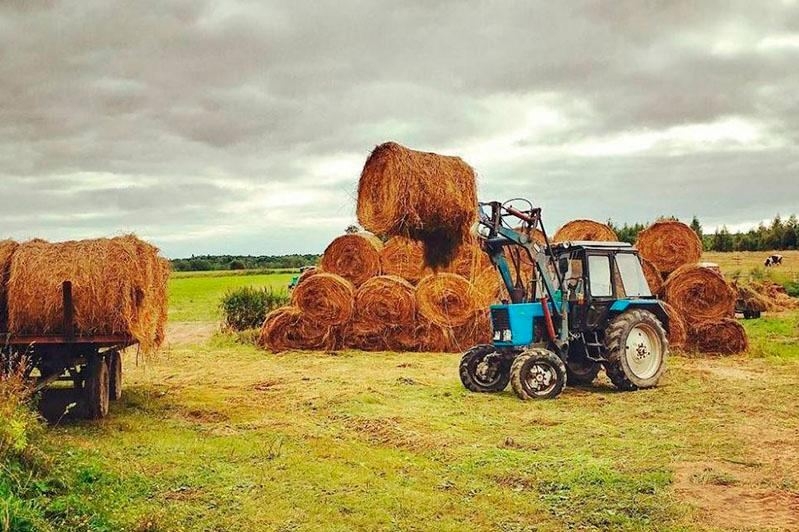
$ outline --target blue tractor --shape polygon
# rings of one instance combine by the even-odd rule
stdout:
[[[500,392],[510,383],[517,396],[524,400],[557,398],[566,385],[589,385],[603,368],[617,389],[628,391],[656,387],[663,373],[668,352],[668,315],[660,302],[651,292],[644,276],[637,250],[628,243],[586,241],[550,243],[541,219],[541,211],[525,199],[506,202],[481,203],[481,218],[474,231],[500,274],[510,299],[490,308],[493,331],[492,344],[474,346],[463,355],[459,370],[462,385],[474,392]],[[531,274],[523,275],[524,264],[533,265]],[[531,236],[537,231],[544,243],[537,243]]]

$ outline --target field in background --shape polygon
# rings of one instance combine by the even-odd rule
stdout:
[[[478,530],[647,529],[676,530],[730,527],[744,529],[799,528],[799,436],[795,421],[799,405],[795,382],[799,366],[799,312],[744,322],[753,343],[750,355],[724,358],[672,357],[663,386],[643,393],[617,393],[603,376],[594,388],[568,388],[557,401],[522,403],[509,391],[494,396],[466,393],[457,377],[458,355],[343,352],[270,354],[236,341],[201,322],[218,319],[218,299],[229,289],[244,285],[285,287],[292,274],[214,277],[174,277],[170,284],[170,347],[154,360],[137,365],[134,353],[127,355],[126,395],[100,424],[64,419],[47,433],[54,449],[67,449],[65,468],[74,478],[71,498],[97,518],[86,522],[85,530]],[[748,268],[756,259],[710,255],[706,257],[725,268]]]
[[[780,251],[774,252],[784,256],[783,266],[764,268],[764,261],[772,252],[705,252],[703,260],[719,264],[725,276],[731,279],[739,275],[742,282],[767,278],[779,283],[792,282],[799,282],[799,251]]]
[[[271,287],[276,290],[287,291],[287,287],[294,274],[290,273],[275,273],[273,274],[245,275],[238,274],[221,276],[217,275],[173,275],[169,285],[169,298],[170,302],[169,317],[170,322],[197,321],[211,321],[220,319],[219,303],[226,291],[244,286],[265,287]]]

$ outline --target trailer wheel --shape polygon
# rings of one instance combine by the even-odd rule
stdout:
[[[108,356],[110,377],[109,390],[110,399],[116,401],[121,399],[123,386],[123,378],[122,355],[117,351],[111,351]]]
[[[90,358],[85,370],[87,373],[84,386],[85,415],[89,419],[101,419],[108,415],[110,395],[110,380],[109,369],[105,357],[97,355]]]

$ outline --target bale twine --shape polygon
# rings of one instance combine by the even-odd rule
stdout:
[[[7,328],[8,313],[7,302],[7,284],[9,280],[10,274],[11,261],[14,253],[18,248],[18,244],[11,240],[2,240],[0,243],[0,333],[6,332]]]
[[[339,325],[348,321],[353,315],[355,287],[350,281],[338,275],[324,272],[310,276],[293,290],[291,300],[293,305],[299,308],[308,319],[314,321],[321,327],[327,327]]]
[[[664,300],[671,305],[686,321],[689,327],[696,323],[711,321],[717,321],[723,318],[734,316],[736,293],[720,274],[697,265],[685,265],[672,273],[666,281],[663,288]]]
[[[660,293],[663,287],[663,277],[655,265],[650,261],[642,257],[639,257],[641,261],[643,272],[650,290],[652,294],[656,295]]]
[[[640,232],[637,239],[636,246],[642,257],[653,263],[661,273],[668,274],[687,264],[695,264],[702,258],[702,242],[694,231],[687,225],[679,221],[661,220],[653,224],[648,228]]]
[[[357,316],[366,323],[372,322],[378,329],[385,329],[386,327],[409,326],[414,324],[416,313],[416,303],[413,285],[401,277],[395,276],[378,276],[368,280],[355,291],[355,305]]]
[[[725,354],[735,354],[745,352],[748,348],[748,339],[745,329],[737,320],[729,318],[719,319],[701,323],[689,331],[689,344],[691,348],[702,353]]]
[[[72,281],[76,333],[80,335],[125,335],[136,339],[145,353],[153,350],[163,338],[164,325],[167,318],[165,313],[168,272],[160,261],[158,249],[131,235],[116,238],[53,243],[37,240],[22,244],[13,255],[8,284],[8,329],[15,334],[63,334],[62,281]]]
[[[583,219],[579,219],[567,223],[556,232],[553,238],[553,242],[580,241],[618,241],[617,235],[608,225],[591,220]]]
[[[308,318],[298,307],[286,306],[275,310],[267,314],[259,336],[258,345],[274,352],[280,352],[295,349],[334,349],[336,345],[336,337],[334,329],[330,327],[321,326],[313,320]]]
[[[420,281],[415,291],[417,306],[420,313],[426,318],[439,326],[448,327],[454,327],[466,324],[479,306],[474,288],[468,280],[461,276],[453,273],[439,273],[427,276]]]
[[[668,332],[668,340],[671,347],[677,347],[677,348],[685,346],[687,339],[687,328],[685,322],[682,317],[676,309],[667,303],[661,302],[668,316],[669,321]]]
[[[362,226],[375,234],[409,236],[423,241],[425,245],[425,260],[431,266],[437,267],[449,262],[457,244],[467,235],[470,227],[477,218],[477,203],[476,180],[474,170],[460,158],[412,150],[393,142],[387,142],[376,147],[367,159],[361,175],[358,188],[357,217]]]
[[[380,274],[380,254],[382,247],[382,242],[372,234],[362,232],[343,235],[333,240],[324,252],[320,264],[321,270],[338,275],[352,282],[355,286],[359,286],[368,279]]]
[[[424,266],[424,247],[421,241],[402,236],[394,236],[385,243],[380,255],[381,266],[383,274],[399,276],[415,284],[424,276],[431,272]]]

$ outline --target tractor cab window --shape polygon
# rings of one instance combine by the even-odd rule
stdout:
[[[590,284],[590,289],[592,297],[612,297],[613,293],[610,261],[610,257],[603,255],[589,255],[588,261]]]
[[[616,256],[616,262],[621,278],[626,297],[647,297],[652,295],[649,287],[643,272],[639,258],[635,255],[631,253],[618,253]]]

